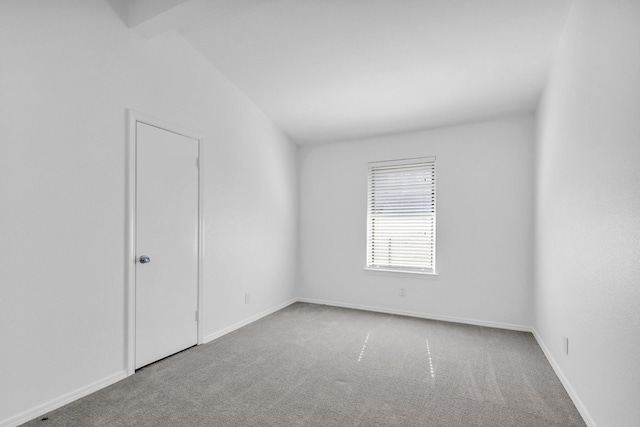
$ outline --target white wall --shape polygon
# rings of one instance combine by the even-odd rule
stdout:
[[[536,319],[535,328],[544,345],[572,388],[591,425],[625,427],[637,426],[640,419],[640,64],[640,2],[623,0],[575,0],[559,46],[556,59],[539,113],[539,135],[537,160],[536,281],[535,293]],[[570,340],[568,357],[563,352],[563,339],[566,335]]]
[[[294,295],[297,209],[296,147],[220,74],[174,32],[148,41],[129,31],[106,3],[98,0],[2,1],[0,17],[0,424],[14,422],[37,406],[124,372],[125,242],[125,192],[126,108],[130,108],[205,134],[206,195],[205,336],[291,299]],[[252,292],[252,303],[244,306],[244,291]]]
[[[336,143],[302,148],[299,155],[300,193],[300,297],[417,313],[424,315],[466,319],[483,323],[496,323],[530,327],[532,322],[534,120],[532,116],[521,117],[378,138]],[[366,236],[367,162],[436,155],[437,162],[437,277],[390,274],[364,271]],[[407,297],[399,297],[399,287],[407,287]]]

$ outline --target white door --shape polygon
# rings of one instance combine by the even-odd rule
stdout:
[[[135,273],[135,369],[141,367],[196,344],[197,339],[198,267],[198,141],[157,127],[137,122],[136,127],[136,264]]]

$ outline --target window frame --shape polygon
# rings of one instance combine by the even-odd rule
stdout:
[[[367,163],[367,187],[366,228],[366,236],[365,265],[364,270],[374,272],[378,272],[395,275],[405,275],[438,276],[436,258],[437,246],[436,242],[437,232],[437,199],[436,158],[435,156],[419,157],[392,160],[374,161]],[[372,208],[372,185],[373,169],[377,167],[391,167],[395,166],[402,167],[409,167],[412,165],[424,165],[426,169],[431,168],[433,172],[433,194],[432,198],[433,210],[432,218],[433,222],[433,231],[431,236],[431,240],[433,247],[431,268],[424,268],[396,265],[389,265],[383,266],[370,263],[371,258],[372,218],[371,220]]]

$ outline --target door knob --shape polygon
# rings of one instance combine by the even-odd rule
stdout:
[[[150,258],[148,256],[144,255],[143,255],[139,257],[139,261],[141,264],[145,264],[150,262]]]

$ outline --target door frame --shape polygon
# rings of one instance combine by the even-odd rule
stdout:
[[[198,212],[197,307],[197,345],[203,344],[203,298],[204,232],[205,228],[204,219],[204,186],[203,137],[198,133],[136,111],[128,108],[128,135],[126,153],[126,216],[125,283],[126,287],[125,296],[125,368],[128,376],[135,373],[135,356],[136,334],[135,322],[136,314],[136,280],[135,276],[136,264],[136,199],[137,131],[137,123],[142,123],[196,140],[198,145]]]

